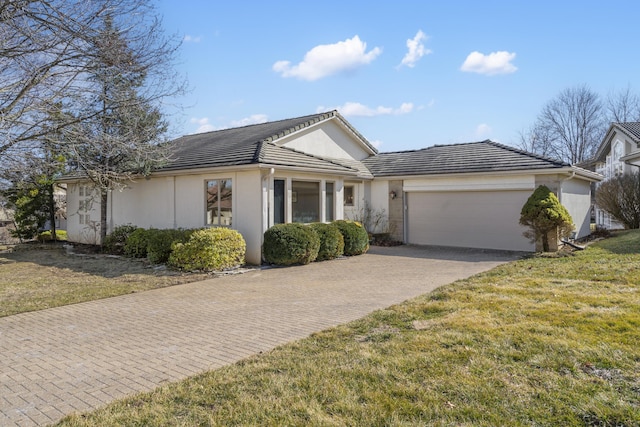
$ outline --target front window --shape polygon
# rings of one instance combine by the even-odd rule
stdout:
[[[206,181],[206,225],[221,226],[232,226],[232,179],[219,179],[217,180],[210,180]]]
[[[292,181],[292,218],[293,222],[304,223],[318,222],[320,217],[319,213],[320,197],[320,182]]]

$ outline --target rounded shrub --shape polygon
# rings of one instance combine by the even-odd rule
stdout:
[[[296,223],[288,223],[286,224],[277,224],[267,230],[264,234],[263,253],[263,257],[265,261],[272,264],[281,265],[308,264],[317,258],[320,245],[320,239],[315,230],[308,226]]]
[[[138,228],[131,233],[127,238],[124,245],[124,254],[129,257],[136,258],[144,258],[147,256],[148,238],[149,233],[154,229],[146,230],[142,228]]]
[[[138,227],[134,225],[129,224],[116,227],[109,235],[107,235],[102,245],[103,251],[112,254],[120,255],[124,254],[124,247],[127,239]]]
[[[344,239],[344,255],[351,256],[363,254],[369,249],[369,237],[367,232],[362,225],[353,221],[341,220],[335,220],[333,223],[340,231]]]
[[[147,256],[150,262],[156,264],[160,264],[167,263],[171,254],[173,245],[177,243],[186,243],[195,230],[189,229],[153,229],[148,231],[147,239],[148,243],[147,248]]]
[[[312,228],[316,231],[320,240],[320,244],[317,258],[315,259],[318,261],[333,259],[343,255],[344,251],[344,239],[341,232],[336,225],[324,223],[314,223],[309,225]]]
[[[245,260],[246,244],[241,234],[235,230],[221,227],[197,230],[193,232],[186,243],[173,243],[173,249],[168,260],[169,266],[177,269],[191,271],[197,270],[202,271],[218,271],[243,265]]]

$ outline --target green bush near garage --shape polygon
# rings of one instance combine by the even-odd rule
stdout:
[[[263,257],[266,262],[271,264],[282,265],[308,264],[317,259],[320,246],[320,239],[317,232],[313,228],[309,226],[297,223],[275,224],[264,233],[263,252]]]
[[[335,224],[327,223],[311,223],[309,226],[316,231],[320,240],[320,244],[318,254],[316,261],[320,261],[333,259],[343,255],[344,251],[344,239],[341,232]]]
[[[339,229],[344,239],[344,255],[349,256],[359,255],[367,252],[369,248],[369,235],[363,226],[357,222],[345,220],[337,220],[332,223]]]
[[[187,243],[195,230],[191,229],[149,229],[147,235],[147,253],[146,255],[150,262],[154,264],[163,264],[168,262],[171,254],[173,245],[177,243]]]
[[[167,264],[172,268],[188,271],[219,271],[236,267],[243,265],[245,261],[246,244],[241,234],[235,230],[221,227],[194,230],[186,243],[174,243]]]

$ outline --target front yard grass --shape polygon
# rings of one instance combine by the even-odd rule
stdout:
[[[203,274],[180,274],[151,268],[140,261],[110,257],[100,254],[80,256],[76,255],[67,255],[65,249],[55,244],[45,245],[24,245],[12,252],[0,254],[0,317],[26,312],[136,292],[199,280],[209,277]]]
[[[396,306],[376,312],[356,322],[337,327],[233,365],[116,402],[91,414],[70,416],[59,424],[65,426],[122,425],[204,425],[405,426],[409,425],[460,426],[640,426],[640,231],[631,231],[593,245],[586,250],[563,258],[534,257],[505,265]]]

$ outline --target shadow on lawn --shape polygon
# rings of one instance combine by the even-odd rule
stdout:
[[[45,267],[84,273],[109,278],[115,278],[130,274],[140,274],[152,276],[165,275],[179,275],[180,273],[169,271],[161,267],[157,268],[144,261],[100,253],[99,248],[95,247],[76,247],[70,249],[66,242],[51,242],[47,243],[28,243],[16,245],[11,252],[0,253],[0,264],[15,263],[30,263]]]

